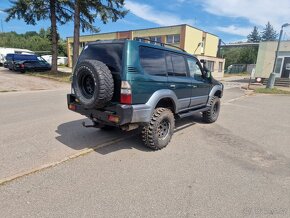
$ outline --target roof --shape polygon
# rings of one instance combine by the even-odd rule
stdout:
[[[221,47],[236,47],[251,46],[256,46],[258,47],[260,43],[245,42],[240,42],[242,43],[232,43],[221,45]]]

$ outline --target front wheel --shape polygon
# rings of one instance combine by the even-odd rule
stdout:
[[[175,123],[174,116],[170,109],[164,108],[156,108],[150,121],[147,125],[143,127],[142,132],[142,139],[145,145],[146,146],[154,150],[158,150],[163,148],[167,146],[169,143],[172,137],[174,131]]]
[[[216,96],[215,96],[213,97],[212,98],[210,104],[210,109],[207,111],[203,112],[203,118],[204,122],[208,123],[212,123],[216,121],[218,118],[220,110],[220,98]]]

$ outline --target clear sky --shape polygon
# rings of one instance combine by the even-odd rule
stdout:
[[[100,28],[101,32],[110,32],[135,29],[155,27],[182,24],[189,24],[209,32],[217,35],[225,42],[245,41],[247,36],[252,30],[254,25],[258,26],[259,30],[262,30],[266,23],[270,21],[278,32],[283,23],[290,23],[290,0],[281,0],[277,1],[269,0],[162,0],[125,0],[126,4],[126,8],[131,11],[125,18],[114,23],[111,22],[105,25],[98,21],[94,25]],[[49,27],[49,21],[40,21],[36,26],[26,25],[23,21],[17,20],[13,20],[8,23],[5,22],[6,13],[0,11],[0,18],[3,22],[3,28],[5,32],[10,31],[14,31],[21,33],[28,31],[39,31],[40,28],[45,28]],[[60,35],[64,38],[73,35],[73,24],[69,23],[58,27]],[[0,9],[4,9],[10,6],[9,0],[0,0]],[[282,39],[290,39],[290,26],[285,31]],[[90,34],[88,31],[81,34]]]

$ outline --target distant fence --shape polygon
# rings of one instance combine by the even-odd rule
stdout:
[[[253,72],[252,71],[256,66],[256,64],[232,64],[234,65],[230,65],[227,70],[226,73],[231,74],[236,74],[245,72],[249,73]]]

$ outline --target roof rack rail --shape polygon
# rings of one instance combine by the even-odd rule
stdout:
[[[160,44],[160,46],[166,47],[165,46],[165,45],[171,47],[178,49],[184,52],[186,52],[185,50],[179,47],[169,44],[165,43],[152,40],[145,38],[140,37],[136,37],[133,39],[138,41],[141,40],[145,41],[152,42]]]

